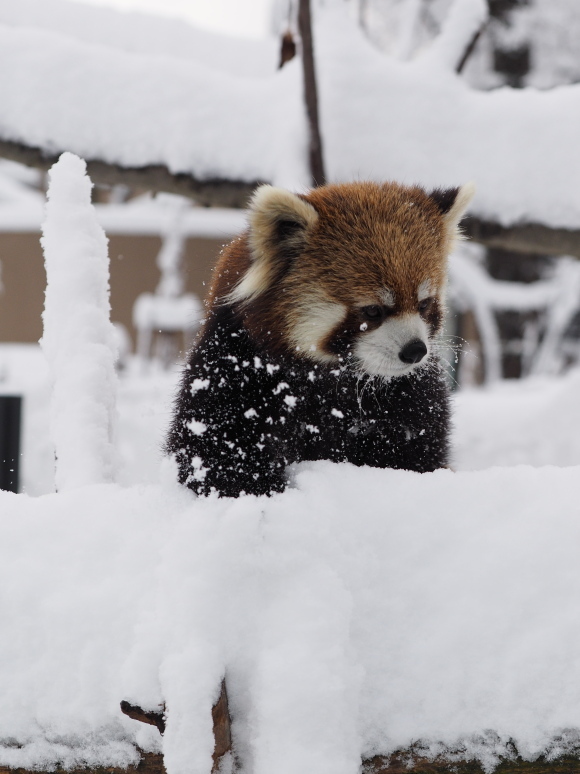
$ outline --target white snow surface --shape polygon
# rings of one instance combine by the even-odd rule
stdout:
[[[39,28],[80,41],[130,53],[169,57],[199,63],[227,73],[255,77],[264,77],[274,72],[278,64],[279,42],[274,38],[249,41],[243,38],[212,33],[195,27],[183,21],[135,11],[120,12],[111,8],[62,0],[0,0],[0,24],[23,28]]]
[[[137,757],[134,747],[161,749],[157,731],[121,716],[118,703],[124,698],[153,710],[164,700],[169,708],[163,749],[169,774],[211,771],[211,708],[226,674],[236,747],[247,771],[263,774],[307,771],[356,774],[361,756],[387,752],[419,740],[434,754],[447,744],[492,766],[512,737],[525,757],[577,749],[580,699],[580,643],[577,469],[515,467],[476,472],[420,474],[319,463],[299,470],[293,489],[271,498],[199,499],[173,482],[174,471],[167,469],[161,485],[124,487],[116,485],[91,486],[37,498],[0,492],[2,624],[11,635],[0,640],[1,765],[46,768],[57,763],[126,765]]]
[[[109,284],[109,261],[106,236],[97,221],[91,202],[92,183],[86,174],[86,162],[66,152],[50,170],[46,212],[42,239],[47,277],[47,286],[43,316],[44,330],[41,345],[48,362],[52,382],[51,435],[55,449],[57,487],[59,491],[88,484],[113,481],[116,463],[114,441],[116,386],[115,362],[117,354],[114,327],[110,321]]]
[[[138,167],[163,163],[173,172],[192,172],[201,178],[223,177],[246,180],[263,179],[294,186],[305,177],[306,162],[299,162],[306,144],[298,61],[293,62],[276,76],[253,78],[227,74],[198,63],[167,56],[135,54],[78,41],[44,29],[0,26],[0,72],[11,73],[0,81],[0,99],[3,105],[0,136],[50,150],[69,150],[85,158]],[[291,160],[279,151],[279,146],[293,149]]]
[[[492,387],[460,390],[454,398],[454,424],[453,467],[458,470],[475,470],[498,466],[509,467],[524,464],[538,466],[556,466],[563,467],[580,465],[580,434],[576,431],[580,424],[580,408],[576,397],[580,390],[580,370],[574,369],[561,378],[536,377],[520,381],[505,381],[497,383]],[[555,495],[554,503],[556,508],[558,500]]]
[[[219,68],[211,56],[185,57],[177,41],[175,54],[167,44],[151,53],[147,46],[129,45],[125,32],[113,44],[106,39],[107,24],[95,21],[94,33],[87,32],[94,8],[76,7],[74,23],[51,22],[36,2],[27,27],[9,0],[1,0],[0,5],[0,71],[10,75],[0,80],[0,135],[51,151],[66,149],[83,156],[131,166],[165,164],[173,172],[189,172],[202,179],[216,177],[265,181],[300,189],[308,184],[306,131],[302,99],[301,70],[297,59],[275,73],[268,64],[261,76],[235,65],[236,55],[226,56],[228,66]],[[482,0],[455,0],[438,39],[413,59],[405,61],[376,52],[341,3],[329,3],[318,9],[315,31],[324,150],[329,179],[392,179],[429,186],[454,185],[473,179],[478,189],[472,212],[505,224],[533,220],[557,227],[577,228],[580,223],[580,160],[575,129],[580,119],[580,84],[545,91],[501,89],[488,92],[476,91],[454,73],[456,59],[482,19]],[[213,35],[208,48],[221,48]]]
[[[317,34],[320,81],[321,119],[324,129],[325,155],[332,180],[369,179],[390,179],[429,186],[456,185],[473,179],[478,191],[470,209],[475,214],[505,224],[531,220],[557,227],[577,227],[580,222],[580,196],[576,182],[580,173],[580,157],[576,152],[574,128],[580,109],[580,86],[568,86],[542,93],[533,89],[514,90],[505,88],[487,92],[472,90],[454,71],[454,63],[448,62],[447,49],[436,43],[411,62],[402,62],[373,50],[361,32],[337,9],[328,9],[325,20],[326,32],[320,23]],[[454,5],[474,5],[473,14],[454,15],[441,34],[450,49],[460,51],[459,42],[450,40],[454,31],[469,41],[469,23],[477,27],[479,0],[461,0]]]

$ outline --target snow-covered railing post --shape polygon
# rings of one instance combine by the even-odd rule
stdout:
[[[538,316],[541,335],[538,330],[533,330],[524,342],[522,375],[555,374],[564,368],[563,338],[580,307],[580,264],[570,257],[559,262],[552,277],[530,283],[497,280],[491,277],[477,260],[481,255],[481,247],[463,243],[451,257],[449,266],[452,302],[459,311],[471,310],[474,316],[483,352],[485,382],[489,383],[502,378],[502,341],[496,317],[497,313],[512,311],[523,313],[532,313]]]
[[[49,365],[53,388],[51,411],[51,434],[56,454],[56,486],[59,491],[86,485],[113,481],[115,472],[114,428],[116,387],[115,361],[116,351],[114,328],[109,318],[109,262],[106,238],[91,204],[92,183],[86,174],[85,162],[71,153],[64,153],[49,172],[48,200],[42,238],[47,277],[47,286],[43,316],[44,332],[41,344]]]
[[[162,244],[156,261],[160,274],[160,279],[154,293],[143,293],[137,297],[133,309],[133,322],[137,332],[137,353],[141,361],[141,366],[145,367],[150,357],[154,356],[167,368],[174,364],[179,356],[182,345],[186,351],[190,347],[194,332],[199,325],[203,314],[202,303],[195,294],[185,292],[185,280],[183,268],[183,256],[186,244],[186,236],[183,231],[184,202],[180,202],[175,208],[162,237]],[[153,346],[154,336],[157,342]]]

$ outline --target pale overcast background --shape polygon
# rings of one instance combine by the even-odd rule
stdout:
[[[197,26],[219,32],[246,37],[263,37],[270,32],[270,17],[272,0],[75,0],[83,3],[106,6],[129,11],[135,10],[184,19]]]

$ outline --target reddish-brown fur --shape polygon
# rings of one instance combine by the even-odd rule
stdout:
[[[363,182],[315,189],[301,198],[313,205],[319,216],[317,224],[309,231],[299,257],[300,271],[292,271],[281,265],[277,280],[245,308],[245,323],[253,336],[279,352],[294,348],[288,334],[296,321],[296,314],[307,298],[310,304],[316,299],[341,303],[349,310],[364,304],[382,303],[377,293],[386,288],[394,291],[396,314],[417,313],[417,289],[424,280],[431,280],[435,296],[439,294],[445,283],[447,254],[450,238],[437,203],[419,187],[405,187],[394,183],[378,184]],[[248,236],[244,234],[224,249],[216,268],[209,300],[210,307],[226,298],[250,266],[251,258]]]

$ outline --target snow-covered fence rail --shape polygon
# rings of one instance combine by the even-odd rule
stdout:
[[[267,181],[260,179],[250,181],[225,177],[201,179],[190,173],[185,172],[173,173],[165,165],[153,164],[135,167],[109,163],[88,157],[87,162],[87,172],[95,183],[112,186],[122,184],[155,192],[166,192],[188,197],[202,205],[230,208],[244,208],[257,187]],[[465,219],[462,225],[464,233],[472,240],[487,247],[498,248],[508,251],[521,252],[543,255],[569,255],[580,259],[580,228],[566,228],[547,225],[540,222],[523,222],[507,225],[491,218],[479,217],[472,214]],[[42,148],[0,138],[0,157],[47,171],[58,159],[59,155]]]
[[[436,186],[476,180],[478,192],[468,229],[474,239],[498,247],[580,256],[580,216],[575,202],[580,169],[576,132],[580,111],[580,85],[545,92],[503,89],[490,92],[474,92],[454,71],[457,56],[482,22],[483,0],[456,0],[440,39],[414,60],[403,62],[375,51],[338,2],[321,8],[315,34],[321,119],[327,177],[332,181],[356,178],[390,179]],[[71,150],[90,160],[89,169],[95,180],[120,181],[192,195],[205,203],[242,206],[258,181],[297,186],[308,184],[307,139],[298,62],[289,62],[280,72],[264,72],[264,77],[237,77],[235,63],[221,71],[169,56],[153,57],[108,45],[82,43],[71,35],[44,29],[40,18],[35,29],[16,26],[2,9],[0,4],[0,71],[17,75],[0,79],[0,96],[3,108],[0,130],[0,151],[21,161],[43,164],[57,150]],[[91,111],[77,110],[89,102]]]
[[[205,206],[240,208],[245,207],[253,192],[264,181],[260,180],[247,181],[221,177],[200,179],[191,173],[170,171],[168,167],[162,164],[148,164],[141,166],[134,166],[111,163],[87,154],[87,172],[95,183],[106,185],[124,184],[139,189],[171,193],[188,197]],[[32,146],[19,142],[0,138],[0,157],[44,170],[50,169],[60,156],[60,151],[56,153],[38,146]]]
[[[569,255],[580,259],[580,228],[566,228],[547,225],[540,222],[522,222],[511,225],[505,225],[500,222],[471,215],[462,222],[462,229],[468,238],[486,247],[497,248],[507,251],[527,253],[538,255],[551,255],[556,256]]]
[[[541,318],[541,330],[537,331],[533,340],[528,341],[523,374],[551,374],[560,372],[564,365],[564,354],[562,350],[562,337],[580,308],[580,263],[572,260],[559,260],[551,278],[531,283],[523,283],[500,281],[492,278],[478,261],[481,256],[481,248],[464,243],[450,258],[450,274],[451,298],[454,305],[460,311],[470,310],[474,316],[482,348],[485,382],[494,382],[502,376],[502,346],[496,314],[503,311],[536,312]]]
[[[37,498],[0,492],[0,589],[0,613],[7,636],[0,638],[0,766],[39,770],[135,766],[143,751],[163,757],[168,774],[210,774],[214,744],[211,711],[225,673],[228,688],[234,748],[246,771],[262,774],[316,771],[325,774],[358,774],[361,759],[392,756],[392,772],[401,772],[404,758],[418,757],[417,772],[442,771],[452,762],[454,771],[477,772],[507,759],[502,771],[550,771],[548,760],[579,754],[580,662],[577,655],[580,641],[577,493],[577,469],[523,468],[455,474],[447,470],[425,475],[321,463],[298,471],[294,488],[273,498],[199,499],[172,482],[147,487],[89,486]],[[167,705],[166,733],[122,715],[121,699],[150,710]],[[148,757],[143,767],[161,761]]]

